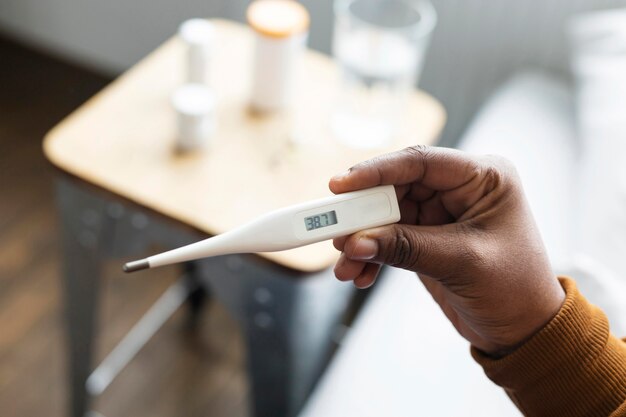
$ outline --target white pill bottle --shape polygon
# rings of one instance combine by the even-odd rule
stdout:
[[[278,111],[288,107],[294,90],[294,80],[299,61],[307,41],[310,18],[307,10],[303,5],[294,0],[254,0],[247,9],[247,20],[255,35],[255,47],[251,91],[251,106],[255,111],[264,112]]]
[[[209,71],[212,45],[215,37],[213,25],[208,20],[196,18],[183,22],[179,28],[179,36],[185,44],[187,49],[186,66],[186,82],[209,85]]]

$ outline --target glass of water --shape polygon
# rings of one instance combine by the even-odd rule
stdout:
[[[431,34],[436,24],[436,13],[431,3],[425,0],[335,0],[335,23],[333,43],[333,54],[341,69],[342,82],[337,107],[331,116],[331,127],[336,138],[350,147],[359,148],[378,148],[387,146],[401,133],[404,123],[403,117],[406,113],[406,101],[418,79]]]

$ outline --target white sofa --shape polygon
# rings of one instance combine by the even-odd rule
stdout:
[[[476,115],[458,146],[467,152],[500,154],[515,162],[556,274],[574,276],[584,295],[606,312],[614,333],[626,337],[626,169],[626,17],[626,8],[615,11],[590,13],[576,17],[563,27],[572,45],[570,82],[541,70],[519,73],[493,93]],[[390,268],[383,280],[378,283],[303,411],[300,417],[369,416],[514,416],[520,414],[500,389],[491,384],[469,355],[467,343],[455,331],[412,273]]]
[[[392,416],[520,416],[519,412],[502,391],[488,380],[469,355],[469,346],[456,332],[412,273],[395,269],[388,269],[384,279],[378,283],[301,414],[301,417]],[[467,152],[500,154],[509,158],[516,164],[556,273],[574,275],[586,296],[606,310],[616,331],[626,333],[626,315],[624,311],[626,296],[624,281],[612,280],[611,273],[600,264],[578,253],[574,239],[575,201],[580,191],[576,181],[580,157],[580,144],[577,138],[574,106],[575,97],[569,84],[544,72],[526,72],[514,77],[497,91],[482,108],[458,146]]]
[[[492,384],[469,354],[469,344],[458,335],[413,273],[390,268],[374,290],[302,413],[300,417],[391,416],[451,416],[455,415],[493,417],[520,416],[518,411],[502,390]],[[502,154],[514,160],[525,183],[525,188],[554,264],[564,263],[567,258],[568,227],[567,208],[571,195],[569,176],[575,165],[577,145],[574,138],[572,96],[564,82],[539,73],[528,73],[516,77],[497,91],[480,112],[460,144],[461,148],[469,152]]]

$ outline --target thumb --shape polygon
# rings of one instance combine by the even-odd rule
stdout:
[[[451,224],[439,226],[417,226],[402,224],[393,224],[386,226],[369,229],[354,234],[348,237],[344,246],[344,253],[349,259],[389,265],[436,277],[448,276],[464,256],[467,237],[457,231],[458,224]]]

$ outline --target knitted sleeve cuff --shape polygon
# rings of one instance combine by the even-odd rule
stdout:
[[[608,416],[615,412],[626,399],[626,344],[610,334],[607,318],[599,308],[590,304],[579,292],[574,281],[568,278],[558,278],[566,293],[566,300],[558,313],[547,325],[511,354],[499,359],[491,358],[472,346],[472,356],[483,368],[487,376],[498,385],[504,388],[523,413],[528,416]]]

